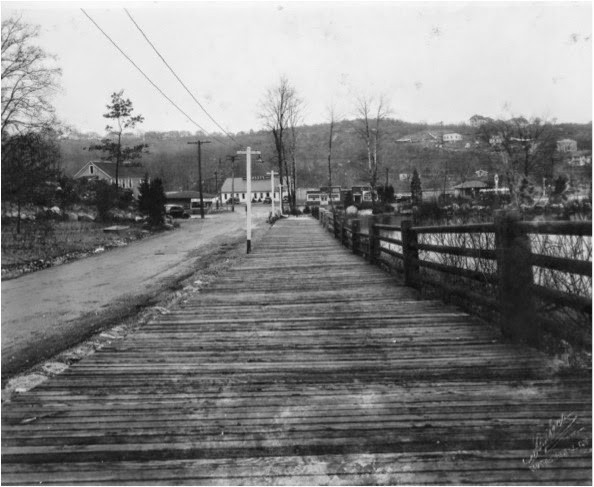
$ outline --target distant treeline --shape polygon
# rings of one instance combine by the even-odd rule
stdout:
[[[476,171],[482,170],[492,174],[497,171],[501,163],[500,157],[483,145],[475,144],[475,128],[466,124],[434,125],[387,119],[381,125],[382,134],[379,147],[379,184],[383,184],[387,178],[390,184],[401,185],[410,184],[400,179],[417,168],[425,189],[476,178]],[[198,139],[212,141],[202,148],[202,172],[205,189],[212,192],[227,177],[231,177],[231,161],[227,158],[248,145],[262,153],[263,164],[253,163],[253,173],[260,176],[277,167],[271,132],[262,130],[235,133],[236,142],[221,134],[202,135],[185,132],[147,132],[142,135],[126,134],[124,144],[134,145],[143,142],[149,144],[149,153],[143,156],[141,163],[150,175],[163,179],[166,190],[195,189],[198,176],[196,145],[187,144]],[[367,181],[367,157],[365,144],[357,135],[357,120],[339,122],[335,125],[332,148],[332,162],[333,184],[344,186]],[[328,146],[329,124],[299,126],[297,149],[297,187],[318,187],[328,183]],[[98,134],[74,134],[61,140],[62,167],[68,175],[72,175],[88,161],[101,158],[101,152],[88,152],[87,148],[102,137]],[[577,141],[578,150],[592,151],[592,124],[554,124],[554,129],[558,139],[569,138]],[[397,143],[398,139],[412,135],[435,134],[454,132],[464,136],[461,142],[440,149],[436,143]],[[245,159],[242,155],[235,161],[235,176],[245,176]]]

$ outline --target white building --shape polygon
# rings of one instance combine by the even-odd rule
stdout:
[[[271,181],[269,176],[253,176],[251,184],[252,199],[259,200],[263,200],[268,197],[272,198],[276,201],[280,201],[279,190],[280,183],[279,177],[275,176],[274,181],[274,186],[275,190],[273,195],[271,185]],[[221,188],[221,197],[224,204],[233,196],[241,202],[247,202],[247,179],[244,177],[237,178],[227,178],[224,182]],[[286,195],[285,189],[282,195]]]
[[[557,150],[560,152],[576,152],[577,150],[577,143],[575,140],[569,139],[563,139],[558,141],[557,142]]]
[[[446,142],[454,142],[461,141],[462,139],[462,135],[457,133],[448,133],[443,135],[443,141]]]

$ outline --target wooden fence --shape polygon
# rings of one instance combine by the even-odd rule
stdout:
[[[591,314],[592,310],[591,287],[592,267],[590,242],[588,255],[579,258],[537,253],[532,249],[531,236],[539,235],[578,238],[592,237],[592,221],[566,222],[532,222],[520,221],[519,216],[511,212],[496,212],[494,223],[435,226],[413,226],[412,221],[403,221],[400,226],[370,223],[368,234],[363,232],[359,221],[315,207],[311,214],[345,246],[373,263],[381,263],[404,274],[405,284],[418,288],[438,288],[446,299],[454,297],[487,312],[480,314],[496,318],[505,336],[536,343],[544,331],[579,345],[591,345]],[[534,268],[588,280],[579,294],[548,286],[534,278]],[[560,309],[565,315],[580,318],[567,325],[558,320]],[[446,235],[451,241],[453,236],[463,236],[457,244],[444,244]],[[478,265],[468,266],[469,259]],[[583,322],[577,328],[575,321]]]

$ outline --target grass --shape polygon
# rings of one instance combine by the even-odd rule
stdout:
[[[23,273],[54,265],[95,252],[99,249],[105,250],[109,248],[123,246],[132,241],[140,239],[146,234],[139,225],[131,224],[129,229],[115,233],[107,233],[102,230],[106,225],[93,222],[67,221],[27,221],[21,222],[21,232],[17,234],[15,223],[2,224],[1,248],[2,254],[2,275],[3,279],[14,277]]]

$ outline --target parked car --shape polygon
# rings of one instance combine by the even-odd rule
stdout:
[[[165,211],[166,215],[170,216],[173,218],[184,218],[186,219],[190,217],[189,213],[181,206],[179,205],[178,205],[169,204],[165,205]]]
[[[265,199],[264,197],[263,203],[266,204],[271,204],[272,202],[271,198],[270,197],[266,197]]]
[[[229,199],[225,202],[228,204],[238,204],[240,203],[240,199],[237,197],[233,198],[227,198]]]

